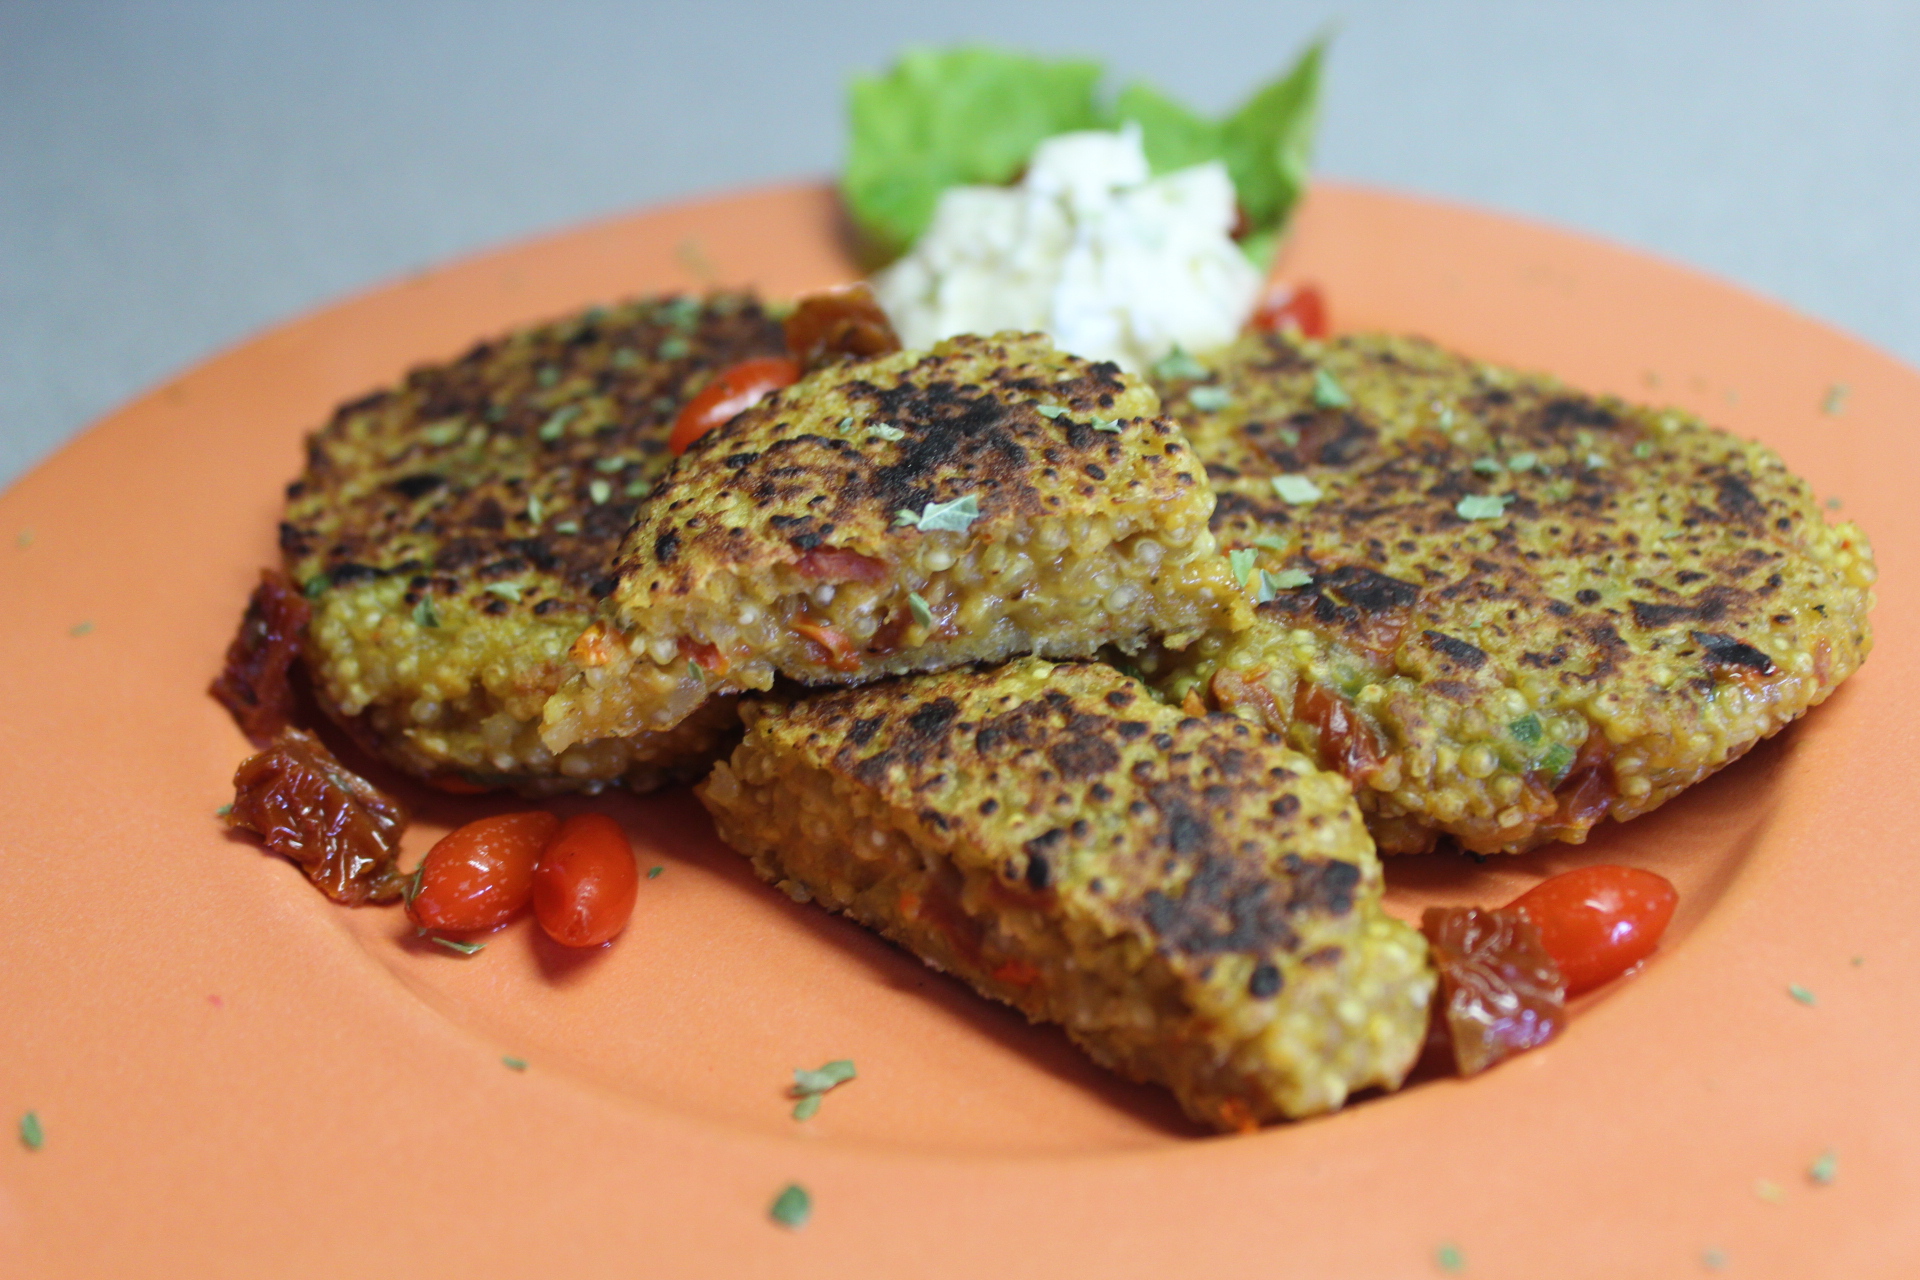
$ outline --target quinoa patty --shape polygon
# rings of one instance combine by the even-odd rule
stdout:
[[[1579,842],[1603,815],[1623,820],[1645,813],[1734,759],[1821,700],[1867,656],[1874,570],[1870,547],[1852,523],[1828,524],[1809,489],[1771,451],[1679,414],[1581,394],[1551,380],[1477,364],[1417,339],[1361,335],[1322,342],[1257,334],[1204,362],[1205,377],[1162,379],[1162,395],[1186,427],[1220,497],[1212,526],[1260,602],[1253,627],[1236,637],[1207,640],[1159,668],[1174,697],[1192,693],[1274,728],[1352,782],[1382,852],[1424,851],[1444,832],[1475,852],[1519,852],[1554,839]]]
[[[1249,609],[1206,527],[1214,500],[1178,426],[1160,416],[1154,392],[1116,368],[1059,353],[1040,335],[955,338],[932,349],[830,365],[705,435],[676,463],[634,525],[621,554],[613,620],[574,649],[585,670],[547,705],[548,746],[670,727],[713,694],[770,687],[778,674],[812,684],[843,684],[1024,654],[1090,656],[1107,643],[1135,652],[1151,638],[1178,649],[1209,629],[1238,630]]]
[[[793,699],[748,700],[746,739],[699,789],[724,838],[751,858],[759,875],[796,897],[845,913],[1034,1020],[1056,1021],[1097,1060],[1129,1077],[1167,1084],[1193,1118],[1227,1130],[1335,1109],[1357,1088],[1398,1086],[1422,1047],[1433,980],[1420,933],[1380,910],[1381,869],[1345,781],[1315,768],[1276,736],[1225,714],[1190,718],[1108,666],[1023,659],[989,672],[955,671]]]
[[[480,344],[454,362],[417,368],[398,386],[344,405],[309,440],[306,472],[291,487],[281,541],[287,568],[314,601],[306,658],[323,705],[366,744],[409,773],[441,782],[515,786],[530,792],[596,788],[618,778],[641,790],[706,765],[737,721],[729,703],[717,701],[668,731],[547,749],[537,731],[545,700],[576,670],[567,652],[614,590],[614,555],[639,503],[669,463],[665,443],[680,407],[717,369],[746,358],[785,353],[781,327],[750,295],[659,298],[600,308]]]

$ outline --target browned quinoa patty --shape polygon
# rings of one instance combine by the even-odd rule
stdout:
[[[991,671],[954,671],[805,697],[747,701],[743,744],[699,789],[724,838],[789,895],[845,913],[1034,1020],[1056,1021],[1097,1060],[1131,1078],[1167,1084],[1194,1119],[1228,1130],[1335,1109],[1357,1088],[1398,1086],[1422,1047],[1433,980],[1420,933],[1381,911],[1381,869],[1345,781],[1315,768],[1275,736],[1225,714],[1189,718],[1110,666],[1023,659]]]
[[[705,435],[679,460],[641,514],[620,555],[615,620],[575,648],[585,670],[548,704],[545,734],[549,746],[670,727],[713,694],[770,687],[778,674],[812,684],[843,684],[1030,653],[1089,657],[1104,644],[1135,652],[1151,638],[1178,649],[1206,630],[1244,627],[1248,607],[1206,527],[1214,500],[1183,436],[1146,385],[1116,369],[1058,352],[1040,335],[954,338],[932,349],[828,366]]]
[[[1259,334],[1159,382],[1169,408],[1185,425],[1220,497],[1212,526],[1259,603],[1255,624],[1240,636],[1204,641],[1161,669],[1174,697],[1190,692],[1282,731],[1318,761],[1349,776],[1382,852],[1423,851],[1443,832],[1474,852],[1519,852],[1555,839],[1579,842],[1603,815],[1623,820],[1645,813],[1742,754],[1817,703],[1862,663],[1870,647],[1873,555],[1857,526],[1827,522],[1812,493],[1773,452],[1674,411],[1639,407],[1461,358],[1418,339],[1367,335],[1322,342]]]
[[[307,661],[325,708],[379,754],[412,774],[443,782],[514,786],[530,792],[596,788],[617,779],[641,790],[704,767],[738,721],[729,703],[719,700],[669,730],[548,750],[536,732],[546,699],[576,670],[567,651],[605,607],[615,585],[613,558],[638,506],[670,461],[665,444],[681,405],[719,369],[742,359],[785,353],[781,327],[750,294],[719,294],[708,298],[664,297],[599,308],[480,344],[455,361],[414,369],[401,384],[344,405],[308,441],[306,470],[290,488],[281,541],[287,567],[314,602]]]

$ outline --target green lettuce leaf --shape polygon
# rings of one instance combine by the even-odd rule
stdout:
[[[1145,85],[1130,85],[1120,94],[1114,115],[1121,121],[1136,121],[1142,130],[1143,145],[1153,172],[1158,174],[1215,159],[1225,162],[1252,235],[1270,247],[1273,233],[1282,226],[1307,185],[1326,37],[1313,41],[1285,73],[1257,91],[1233,113],[1217,123],[1200,116]]]
[[[904,252],[929,224],[941,192],[952,185],[1008,183],[1021,171],[1036,146],[1048,136],[1108,124],[1095,96],[1104,69],[1096,62],[1073,60],[1050,61],[976,46],[945,50],[911,49],[886,75],[856,78],[850,89],[851,138],[842,191],[853,220],[876,254],[886,259]]]

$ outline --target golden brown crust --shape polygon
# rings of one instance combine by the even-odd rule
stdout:
[[[315,600],[309,664],[323,703],[390,761],[416,774],[547,791],[599,786],[618,777],[643,787],[704,763],[726,742],[727,716],[709,717],[674,735],[581,745],[569,755],[548,751],[534,730],[547,697],[578,669],[568,651],[614,590],[613,556],[642,498],[668,464],[666,441],[680,406],[718,369],[742,359],[784,352],[781,326],[748,294],[649,299],[601,308],[483,342],[455,361],[415,369],[400,385],[346,404],[308,441],[308,466],[291,487],[281,540],[287,568]]]
[[[1108,666],[1023,659],[989,672],[955,671],[802,698],[749,702],[746,741],[700,790],[726,839],[751,856],[763,877],[880,929],[928,961],[1036,1018],[1057,1021],[1099,1060],[1131,1076],[1170,1084],[1194,1117],[1223,1128],[1335,1108],[1354,1087],[1397,1084],[1419,1050],[1432,981],[1417,932],[1380,913],[1380,870],[1345,783],[1233,716],[1188,717]]]
[[[1162,390],[1188,426],[1220,495],[1212,525],[1266,596],[1253,627],[1233,642],[1197,645],[1170,681],[1272,725],[1352,779],[1384,852],[1426,848],[1443,831],[1477,852],[1520,851],[1551,839],[1579,841],[1603,814],[1625,819],[1653,808],[1816,704],[1867,655],[1872,553],[1854,525],[1827,523],[1808,488],[1770,451],[1679,414],[1581,394],[1553,381],[1477,364],[1415,339],[1354,335],[1323,343],[1262,334],[1213,358],[1206,378],[1167,383]],[[1328,733],[1328,700],[1358,725]],[[1302,477],[1321,493],[1303,498]]]

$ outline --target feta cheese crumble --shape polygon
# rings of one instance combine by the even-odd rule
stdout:
[[[1119,130],[1059,134],[1036,147],[1024,179],[1015,188],[955,186],[942,194],[931,225],[907,255],[874,278],[875,292],[907,347],[925,347],[954,334],[1045,331],[1061,349],[1089,359],[1109,359],[1137,373],[1178,347],[1194,351],[1222,345],[1234,338],[1256,302],[1263,278],[1230,237],[1236,216],[1235,189],[1223,164],[1213,161],[1151,178],[1137,124]]]

